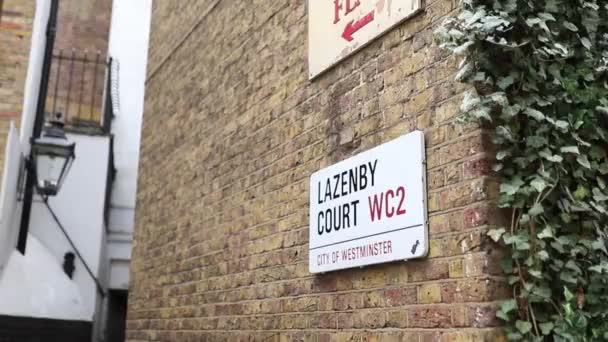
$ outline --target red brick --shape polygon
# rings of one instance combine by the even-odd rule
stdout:
[[[434,305],[432,306],[426,306],[413,308],[408,310],[408,324],[410,328],[448,328],[452,326],[451,311],[449,307],[442,305]]]

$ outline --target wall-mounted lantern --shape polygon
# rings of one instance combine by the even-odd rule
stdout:
[[[35,173],[36,181],[36,188],[39,194],[43,196],[55,196],[59,191],[66,177],[75,158],[75,143],[69,141],[65,135],[64,126],[61,121],[51,121],[45,130],[43,136],[32,141],[32,151],[30,159],[31,165]]]

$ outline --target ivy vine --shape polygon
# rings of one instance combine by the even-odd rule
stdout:
[[[446,20],[435,33],[440,46],[463,57],[456,80],[472,85],[473,90],[465,95],[461,109],[467,118],[481,121],[491,132],[493,142],[497,148],[495,171],[501,182],[499,205],[510,213],[510,225],[490,230],[489,235],[493,240],[505,246],[508,257],[501,265],[513,290],[513,299],[502,302],[496,316],[505,321],[507,338],[512,341],[608,341],[608,70],[608,0],[464,0],[459,14]]]

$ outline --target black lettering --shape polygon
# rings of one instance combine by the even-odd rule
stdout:
[[[359,200],[358,200],[351,202],[351,206],[352,204],[354,211],[353,209],[354,224],[353,226],[357,227],[357,205],[359,204]]]
[[[323,211],[320,211],[318,215],[318,234],[321,235],[323,234],[324,228],[321,223],[322,220],[324,216],[323,213]]]
[[[338,206],[333,208],[333,219],[334,217],[333,223],[333,227],[335,231],[339,231],[340,230],[342,226],[341,224],[342,218],[342,213],[341,215],[342,210],[342,206]]]
[[[350,204],[344,204],[343,207],[342,218],[343,216],[343,228],[350,228]]]
[[[329,178],[328,178],[326,183],[325,196],[324,202],[328,202],[327,201],[332,199],[331,194],[331,183]]]
[[[359,182],[360,190],[362,190],[366,189],[368,181],[367,180],[367,167],[364,163],[363,165],[359,166]]]
[[[354,168],[349,170],[349,193],[357,192],[358,190],[358,185],[357,174],[358,168]]]
[[[336,181],[335,183],[333,195],[333,199],[336,199],[340,197],[339,193],[338,192],[338,186],[340,182],[340,175],[338,174],[339,175],[334,175],[334,177],[333,177]]]
[[[348,173],[349,172],[345,171],[341,173],[341,196],[347,196],[349,193],[346,192],[346,185],[348,185],[347,177]]]
[[[332,215],[332,211],[331,209],[327,209],[325,213],[325,230],[327,233],[331,233],[333,227],[332,226],[332,222],[333,220]]]
[[[321,182],[318,182],[318,204],[322,204],[323,202],[321,198],[321,193],[320,195],[321,189]]]
[[[377,159],[376,159],[372,167],[372,163],[370,161],[369,165],[371,173],[372,182],[372,186],[375,186],[375,173],[378,161]]]

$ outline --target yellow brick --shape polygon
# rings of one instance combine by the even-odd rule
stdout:
[[[464,275],[463,267],[463,263],[461,259],[457,260],[450,261],[449,268],[449,274],[450,278],[462,278]]]
[[[418,302],[422,304],[439,303],[441,302],[441,288],[439,284],[428,284],[419,286],[418,291]]]

